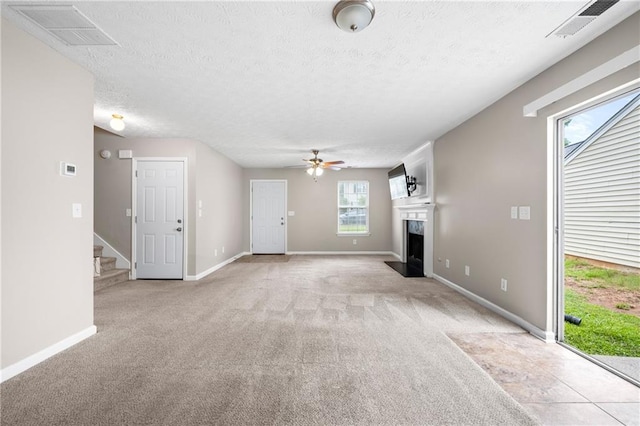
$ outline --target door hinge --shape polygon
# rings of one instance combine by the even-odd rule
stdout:
[[[137,223],[137,214],[134,219],[134,223]]]
[[[136,179],[138,176],[138,172],[136,169],[135,174]]]
[[[134,262],[134,269],[137,269],[137,262]]]

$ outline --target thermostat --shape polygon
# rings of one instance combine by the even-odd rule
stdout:
[[[76,165],[69,163],[65,162],[61,162],[61,175],[68,176],[76,176],[76,169],[77,171]]]

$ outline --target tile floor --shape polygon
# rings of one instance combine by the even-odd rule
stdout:
[[[556,343],[546,343],[526,333],[472,333],[468,334],[449,334],[450,338],[477,363],[507,392],[545,425],[615,425],[640,426],[640,388],[635,386]]]

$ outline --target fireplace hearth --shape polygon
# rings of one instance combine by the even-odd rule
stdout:
[[[407,220],[405,229],[406,255],[406,262],[398,262],[390,261],[384,262],[405,277],[424,277],[424,221]]]

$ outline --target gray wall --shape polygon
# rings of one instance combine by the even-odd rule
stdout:
[[[295,211],[295,216],[288,217],[287,240],[287,251],[392,251],[391,226],[391,204],[387,173],[388,169],[344,169],[340,171],[326,171],[316,182],[302,169],[293,168],[291,169],[244,169],[243,180],[243,227],[245,231],[243,245],[244,251],[250,251],[250,179],[283,179],[288,181],[287,187],[288,211]],[[337,184],[339,180],[369,180],[370,202],[370,236],[346,237],[337,237]],[[352,244],[355,237],[357,245]]]
[[[436,141],[435,146],[435,188],[436,218],[434,268],[436,274],[498,305],[541,329],[549,331],[553,329],[547,302],[547,226],[546,217],[547,153],[552,147],[547,144],[547,117],[639,77],[637,64],[553,104],[538,113],[538,118],[525,118],[522,114],[523,106],[638,44],[640,20],[636,14],[607,33],[533,79]],[[531,205],[531,221],[510,220],[510,206]],[[508,279],[508,293],[500,290],[500,278]],[[469,265],[471,273],[468,278],[464,273],[464,265]],[[452,262],[449,270],[444,264],[447,257]]]
[[[93,327],[93,277],[92,272],[93,182],[93,78],[88,72],[64,58],[50,48],[3,20],[2,25],[2,187],[1,191],[2,205],[2,318],[1,367],[5,368],[73,335]],[[64,177],[59,174],[59,161],[71,162],[77,166],[77,177]],[[72,218],[72,203],[82,203],[82,218]]]
[[[242,197],[243,170],[233,161],[202,144],[196,143],[197,159],[196,182],[196,205],[195,209],[197,229],[196,238],[196,261],[197,273],[202,273],[214,266],[242,252],[243,231],[242,210],[243,206]],[[201,203],[201,215],[197,212]]]
[[[118,150],[133,150],[133,157],[186,157],[188,161],[188,176],[187,181],[188,201],[186,222],[188,235],[187,275],[196,275],[239,253],[242,239],[240,221],[242,205],[240,197],[242,169],[230,160],[197,141],[182,139],[126,139],[101,129],[96,128],[94,146],[95,172],[95,232],[128,259],[131,260],[131,218],[125,215],[127,209],[132,208],[131,181],[132,159],[118,159]],[[102,149],[109,149],[112,154],[110,159],[104,160],[98,155]],[[198,215],[197,200],[203,200],[203,216]],[[218,247],[218,256],[214,255],[214,249]],[[225,254],[220,252],[225,245]]]

